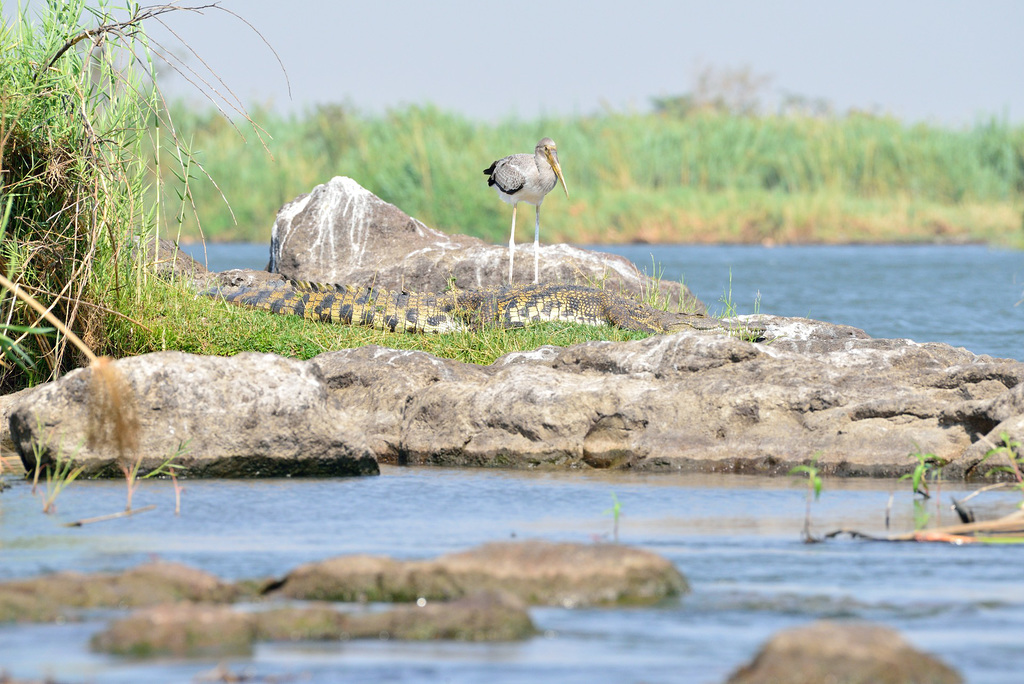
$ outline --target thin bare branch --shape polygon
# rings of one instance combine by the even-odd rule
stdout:
[[[79,527],[98,522],[102,522],[125,517],[129,517],[133,515],[153,510],[157,507],[151,504],[140,508],[135,508],[115,513],[82,519],[64,524],[65,527]]]
[[[172,11],[200,11],[204,9],[215,8],[217,3],[195,7],[178,6],[173,4],[138,7],[131,17],[124,21],[101,25],[91,29],[86,29],[71,37],[62,45],[48,62],[36,72],[35,80],[38,81],[39,77],[48,70],[65,54],[73,47],[82,41],[89,38],[96,40],[107,34],[112,34],[123,38],[133,36],[142,22]]]
[[[263,35],[260,31],[253,26],[250,22],[240,15],[229,9],[222,7],[218,4],[217,9],[223,12],[230,14],[250,28],[262,41],[275,57],[280,67],[285,80],[289,98],[291,98],[291,88],[289,76],[283,62],[278,54],[269,41]]]

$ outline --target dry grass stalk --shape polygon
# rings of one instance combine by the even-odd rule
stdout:
[[[123,469],[135,460],[134,456],[138,449],[140,427],[137,408],[132,388],[109,357],[102,357],[95,360],[89,367],[90,400],[88,406],[89,414],[87,442],[91,450],[102,450],[111,449],[117,453],[118,462]]]
[[[87,443],[93,451],[110,450],[116,451],[118,463],[129,482],[128,504],[127,509],[131,508],[132,487],[139,465],[135,456],[138,449],[140,427],[136,402],[132,388],[109,357],[97,357],[88,346],[57,317],[34,298],[1,274],[0,284],[38,312],[41,316],[55,327],[90,360],[89,371],[90,398]]]
[[[117,463],[125,477],[127,488],[126,511],[132,511],[132,501],[141,463],[141,456],[138,452],[140,427],[137,406],[132,388],[109,357],[100,357],[89,366],[90,399],[88,405],[89,414],[87,443],[93,451],[115,451]]]

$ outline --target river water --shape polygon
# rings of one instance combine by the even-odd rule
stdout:
[[[821,618],[874,620],[896,628],[915,645],[941,656],[973,682],[1019,682],[1024,659],[1019,642],[1024,630],[1024,547],[870,543],[843,539],[810,546],[799,541],[805,502],[803,485],[794,479],[717,475],[639,475],[623,473],[542,473],[385,467],[380,477],[353,480],[187,481],[180,516],[174,516],[171,483],[144,481],[134,505],[156,504],[157,510],[126,519],[67,529],[60,522],[117,511],[124,505],[123,483],[77,482],[59,496],[57,516],[43,515],[27,484],[16,484],[0,496],[0,548],[3,576],[27,576],[58,569],[117,570],[157,557],[198,566],[227,579],[278,576],[302,562],[348,553],[378,553],[404,558],[426,558],[495,540],[538,538],[603,544],[612,532],[612,494],[621,503],[620,541],[666,555],[690,579],[692,594],[653,609],[533,609],[532,616],[543,636],[512,644],[411,643],[380,641],[336,643],[281,643],[258,646],[253,658],[226,661],[237,672],[315,682],[720,682],[776,630]],[[141,663],[89,653],[88,637],[104,624],[96,618],[77,623],[0,628],[0,664],[13,674],[85,682],[185,682],[217,665],[215,661]],[[819,533],[842,527],[880,533],[893,483],[852,479],[826,481],[822,498],[812,506],[813,531]],[[892,508],[894,529],[913,528],[913,505],[908,487],[900,483]],[[985,496],[976,510],[982,517],[1010,511],[1020,496],[1004,493]],[[946,489],[961,498],[967,491],[957,485]]]
[[[378,478],[349,479],[186,482],[178,517],[170,482],[142,481],[134,505],[156,504],[156,511],[73,529],[61,523],[123,509],[123,482],[76,482],[59,496],[57,515],[44,515],[28,484],[16,481],[0,495],[0,579],[60,570],[104,571],[128,568],[156,557],[195,565],[227,579],[279,576],[300,563],[346,553],[380,553],[402,558],[426,558],[496,540],[539,538],[597,543],[610,541],[613,494],[623,507],[619,541],[664,554],[687,576],[694,591],[681,599],[657,607],[595,610],[540,608],[530,612],[542,636],[509,644],[357,642],[263,644],[248,658],[225,659],[226,665],[259,681],[343,682],[721,682],[777,630],[822,618],[872,620],[897,628],[914,645],[937,655],[959,670],[970,683],[1018,683],[1024,667],[1020,638],[1024,631],[1024,546],[893,544],[838,539],[812,546],[800,542],[806,490],[799,479],[694,474],[552,473],[385,467]],[[758,290],[762,312],[814,317],[864,327],[870,334],[950,342],[993,355],[1020,358],[1022,255],[977,247],[835,248],[658,247],[665,278],[680,277],[714,309],[732,274],[732,298],[741,313],[752,312]],[[81,620],[59,625],[0,625],[0,669],[21,677],[51,677],[62,682],[189,682],[211,670],[218,661],[135,661],[92,654],[87,643],[108,615],[86,614]],[[915,508],[907,483],[856,479],[826,479],[821,499],[811,506],[815,534],[843,527],[880,533],[891,493],[893,530],[913,529]],[[1019,493],[995,492],[971,500],[980,518],[1007,513],[1020,501]],[[970,488],[953,483],[943,487],[942,506],[927,505],[932,519],[951,524],[947,495],[965,496]],[[616,247],[643,265],[652,247]],[[251,247],[243,266],[261,266],[267,249]],[[210,259],[215,270],[234,264]]]

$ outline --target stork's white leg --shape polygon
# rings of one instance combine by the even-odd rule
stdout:
[[[535,271],[534,284],[539,283],[539,228],[540,220],[539,216],[540,212],[540,203],[536,207],[535,242],[534,240]]]
[[[512,224],[509,245],[509,284],[511,285],[513,281],[513,271],[514,249],[514,242],[516,222],[516,213],[517,205],[513,204]]]

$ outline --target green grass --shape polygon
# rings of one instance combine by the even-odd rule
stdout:
[[[648,334],[613,328],[561,323],[538,324],[519,329],[486,328],[482,330],[426,335],[381,331],[363,327],[329,324],[237,306],[197,294],[171,283],[156,281],[146,288],[144,296],[135,300],[137,324],[124,320],[111,322],[108,331],[111,346],[123,355],[169,350],[208,355],[232,355],[241,351],[267,352],[306,360],[323,352],[373,344],[396,349],[425,351],[436,356],[485,365],[508,353],[533,350],[543,345],[567,346],[593,340],[632,340],[645,338]]]
[[[191,201],[187,187],[167,188],[157,180],[165,175],[183,180],[194,174],[195,161],[180,138],[168,137],[168,114],[154,85],[155,69],[142,26],[161,13],[178,10],[174,6],[122,7],[102,2],[99,8],[88,7],[85,0],[54,2],[0,25],[0,220],[0,272],[8,281],[0,291],[0,349],[0,394],[56,378],[102,351],[118,356],[134,347],[114,344],[106,326],[125,327],[125,316],[138,320],[148,281],[138,247],[175,224]],[[58,332],[42,327],[42,315]],[[166,202],[165,189],[175,200]]]
[[[267,143],[273,159],[253,139],[247,141],[214,114],[187,110],[180,104],[172,107],[180,127],[230,202],[238,223],[233,223],[218,191],[199,178],[192,185],[206,237],[218,240],[267,241],[276,211],[282,204],[337,175],[346,175],[434,228],[506,242],[509,209],[487,188],[481,171],[492,160],[507,153],[530,150],[537,139],[547,134],[557,141],[571,197],[552,197],[545,205],[543,239],[549,241],[598,242],[648,241],[657,242],[822,242],[968,240],[1024,245],[1021,193],[1024,188],[1024,128],[993,119],[962,130],[906,124],[889,117],[742,116],[708,112],[685,116],[606,114],[598,116],[481,123],[427,106],[410,106],[373,117],[341,105],[325,105],[291,117],[261,110],[256,116],[273,138]],[[197,224],[185,221],[183,237],[199,236]]]

